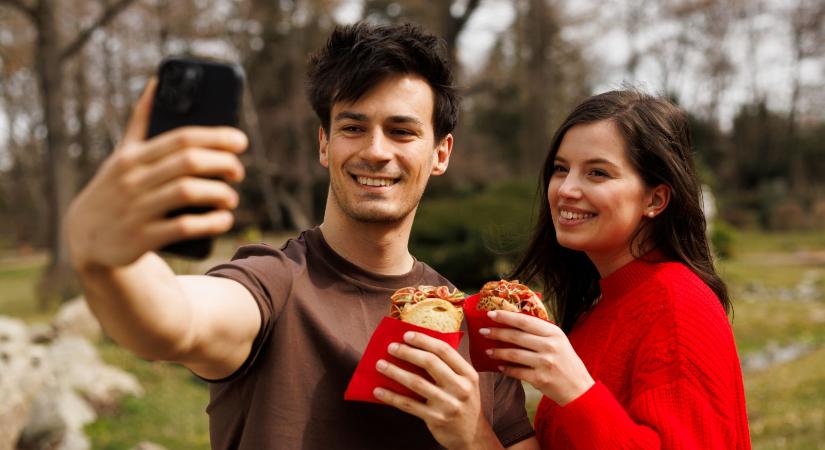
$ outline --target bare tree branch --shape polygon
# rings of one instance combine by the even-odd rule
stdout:
[[[21,12],[25,15],[33,22],[36,14],[34,7],[30,6],[26,4],[21,0],[0,0],[0,5],[7,5]]]
[[[120,0],[107,7],[97,20],[91,25],[84,30],[69,44],[60,52],[60,60],[61,63],[83,48],[83,47],[97,29],[104,27],[120,13],[124,9],[128,7],[135,0]],[[10,0],[0,0],[1,1],[12,1]]]
[[[471,0],[467,2],[467,6],[464,10],[464,14],[457,17],[452,17],[452,24],[450,24],[450,28],[451,32],[455,31],[456,37],[464,28],[464,26],[473,14],[481,0]],[[451,36],[452,39],[455,39],[455,36]],[[454,40],[451,42],[455,42]]]

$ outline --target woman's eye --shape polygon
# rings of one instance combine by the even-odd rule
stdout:
[[[556,173],[565,173],[567,172],[567,168],[561,165],[557,164],[556,163],[553,167],[553,172]]]
[[[594,170],[591,170],[590,174],[597,177],[609,177],[609,174],[606,172],[602,170],[596,169],[592,169]]]

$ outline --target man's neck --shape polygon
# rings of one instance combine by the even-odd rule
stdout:
[[[331,217],[327,216],[320,227],[325,240],[334,251],[352,263],[370,272],[385,275],[402,275],[408,273],[413,267],[414,259],[408,249],[408,244],[412,222],[412,217],[397,223],[371,223],[357,222],[347,217]]]

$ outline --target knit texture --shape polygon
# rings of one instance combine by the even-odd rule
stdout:
[[[712,290],[684,265],[677,263],[650,263],[637,259],[600,281],[602,298],[593,309],[580,318],[569,336],[572,345],[597,383],[578,398],[562,407],[546,397],[542,398],[536,413],[535,427],[543,449],[751,449],[741,370],[730,325],[723,308]]]

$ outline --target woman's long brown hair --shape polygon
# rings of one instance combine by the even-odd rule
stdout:
[[[544,284],[544,294],[559,325],[565,332],[569,332],[579,317],[594,305],[600,294],[599,273],[585,253],[562,247],[557,239],[547,199],[549,181],[553,174],[554,162],[562,140],[568,130],[577,125],[610,120],[622,135],[628,157],[646,185],[652,187],[664,184],[671,188],[670,204],[658,215],[645,223],[632,239],[631,251],[639,258],[643,249],[656,248],[666,261],[677,261],[686,265],[715,292],[726,312],[731,313],[731,304],[726,285],[716,273],[706,233],[706,221],[702,210],[701,189],[695,173],[687,117],[682,110],[665,100],[632,90],[619,90],[589,97],[577,106],[555,133],[541,173],[539,192],[543,195],[537,221],[524,256],[509,277],[528,281],[537,280]]]

